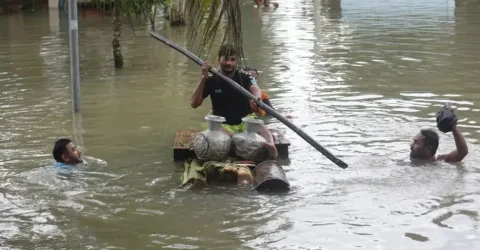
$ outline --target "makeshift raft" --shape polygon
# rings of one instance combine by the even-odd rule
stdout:
[[[198,130],[179,130],[176,135],[173,150],[174,160],[179,161],[184,160],[184,173],[181,179],[183,187],[194,187],[203,186],[211,184],[223,184],[252,185],[258,191],[288,191],[290,186],[283,169],[277,161],[264,161],[260,163],[256,163],[251,161],[236,161],[230,158],[223,162],[208,161],[206,162],[197,158],[193,150],[193,144],[195,137],[202,131]],[[270,129],[274,138],[279,157],[284,159],[288,157],[290,143],[283,133],[276,130]]]
[[[257,191],[280,192],[289,191],[290,185],[283,169],[278,162],[273,160],[265,161],[257,165],[255,162],[243,161],[231,161],[223,162],[209,161],[205,162],[197,159],[186,160],[184,164],[184,172],[181,179],[181,186],[189,188],[195,187],[204,187],[213,184],[227,185],[232,184],[239,186],[253,186]]]
[[[195,155],[193,151],[193,142],[195,138],[202,130],[179,130],[176,135],[173,147],[173,156],[175,161],[180,161],[185,160],[191,158],[195,158]],[[284,134],[274,129],[269,129],[272,134],[274,138],[275,144],[280,158],[284,159],[288,158],[289,152],[290,141],[286,138]]]

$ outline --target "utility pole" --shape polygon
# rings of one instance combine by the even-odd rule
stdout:
[[[78,35],[77,7],[77,0],[69,0],[68,8],[69,18],[69,34],[70,56],[71,79],[72,97],[73,111],[76,113],[80,112],[80,86],[79,63]]]

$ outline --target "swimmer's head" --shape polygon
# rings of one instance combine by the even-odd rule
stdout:
[[[56,161],[59,162],[66,164],[67,164],[73,165],[84,162],[81,158],[81,153],[77,146],[73,144],[71,140],[67,138],[61,138],[56,141],[53,150],[53,156]]]
[[[244,70],[245,71],[249,73],[251,75],[256,79],[258,78],[258,72],[256,68],[250,67],[245,67]]]
[[[436,132],[432,130],[428,130],[424,129],[414,137],[412,142],[410,146],[411,150],[410,155],[411,159],[428,160],[434,157],[438,148],[439,142],[439,137]]]

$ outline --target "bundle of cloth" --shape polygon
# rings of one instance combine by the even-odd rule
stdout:
[[[443,109],[437,113],[437,117],[436,119],[437,123],[437,127],[441,132],[446,133],[450,132],[456,127],[458,119],[457,116],[456,116],[448,103],[446,103]]]

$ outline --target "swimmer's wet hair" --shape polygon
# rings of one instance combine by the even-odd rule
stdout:
[[[53,155],[54,159],[58,162],[62,162],[63,163],[62,155],[67,152],[67,145],[72,142],[70,139],[66,138],[60,138],[55,142],[53,150]]]
[[[242,70],[249,72],[247,71],[255,71],[257,74],[258,76],[258,72],[256,68],[252,67],[246,67]]]

